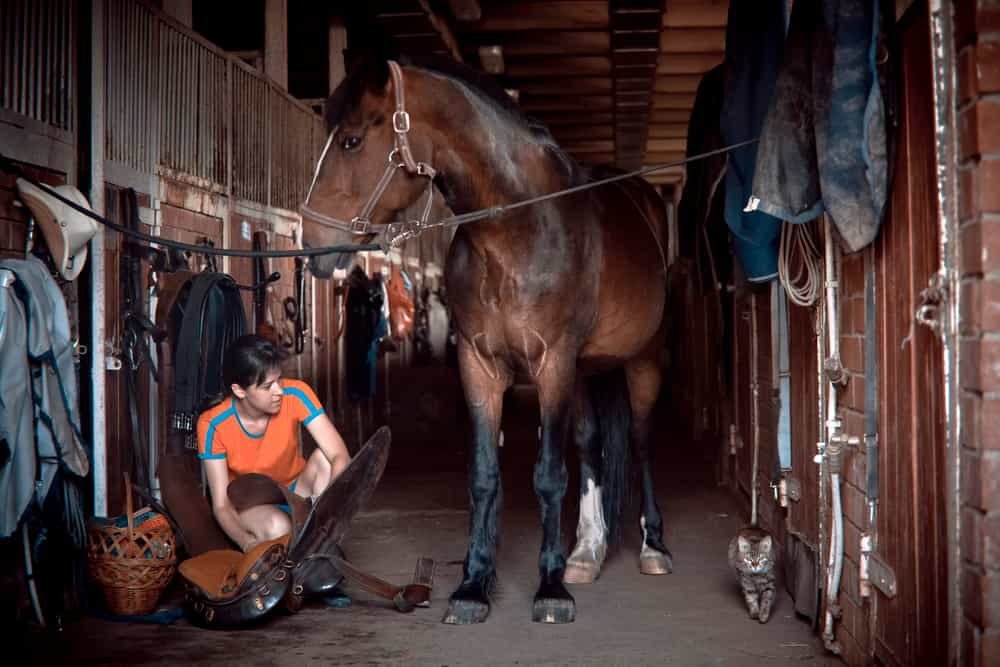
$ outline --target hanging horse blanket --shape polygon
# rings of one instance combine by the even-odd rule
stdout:
[[[728,284],[732,277],[731,254],[729,250],[730,233],[723,219],[724,189],[721,184],[726,172],[726,155],[721,154],[688,163],[682,197],[678,206],[679,252],[681,256],[693,258],[698,267],[704,289],[713,291],[719,288],[717,283]],[[719,120],[724,95],[725,71],[723,65],[718,65],[703,76],[698,86],[690,118],[686,149],[686,158],[716,150],[723,146]]]
[[[831,217],[848,251],[858,251],[872,242],[877,235],[887,199],[888,177],[886,114],[876,61],[879,33],[879,3],[868,0],[824,0],[820,2],[796,2],[791,17],[784,62],[776,84],[773,100],[761,136],[749,207],[759,213],[768,213],[794,223],[808,222],[826,211]]]
[[[81,477],[89,474],[89,461],[80,433],[77,399],[77,384],[67,312],[62,293],[42,261],[33,257],[26,260],[0,260],[0,429],[0,538],[9,536],[15,531],[32,498],[45,499],[59,467]]]
[[[769,108],[782,58],[785,28],[785,0],[732,0],[729,9],[725,56],[726,84],[720,123],[724,143],[732,144],[758,138]],[[765,282],[777,277],[777,251],[780,237],[781,221],[761,211],[748,212],[744,210],[750,193],[758,149],[755,143],[730,152],[725,181],[725,220],[734,236],[736,252],[748,281]]]

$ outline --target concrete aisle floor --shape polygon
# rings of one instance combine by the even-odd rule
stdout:
[[[311,605],[295,616],[280,616],[250,632],[210,632],[181,621],[169,627],[107,622],[88,617],[67,627],[59,642],[46,642],[40,663],[70,662],[74,664],[351,665],[685,665],[834,664],[804,621],[794,616],[792,602],[782,588],[771,621],[765,626],[749,619],[725,557],[728,541],[741,523],[736,504],[724,490],[713,487],[706,457],[669,442],[669,427],[661,423],[658,436],[664,448],[658,464],[660,505],[665,514],[667,543],[674,555],[674,574],[659,577],[641,576],[637,569],[638,528],[635,508],[628,514],[625,545],[613,552],[600,579],[593,585],[571,587],[577,601],[577,621],[566,625],[533,624],[530,618],[540,534],[538,509],[530,486],[535,447],[536,414],[531,393],[520,391],[509,397],[504,422],[502,540],[499,553],[499,591],[487,623],[472,627],[453,627],[439,623],[449,594],[460,578],[467,528],[464,439],[447,392],[394,402],[394,444],[390,465],[372,502],[355,520],[343,546],[349,558],[381,576],[402,583],[410,577],[417,555],[432,556],[439,563],[431,608],[400,615],[383,602],[353,590],[354,604],[345,610]],[[563,531],[568,545],[575,528],[573,501],[566,502]]]

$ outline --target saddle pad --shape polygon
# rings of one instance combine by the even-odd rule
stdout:
[[[277,539],[260,543],[245,554],[233,549],[223,550],[212,550],[186,560],[178,566],[178,570],[185,579],[200,589],[206,597],[212,600],[222,600],[228,597],[234,592],[252,567],[271,546],[278,544],[287,547],[289,535]]]

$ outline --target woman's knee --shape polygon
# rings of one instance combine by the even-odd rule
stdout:
[[[287,513],[276,507],[275,506],[265,519],[261,521],[259,538],[262,540],[273,540],[281,537],[291,532],[291,523],[290,518]]]

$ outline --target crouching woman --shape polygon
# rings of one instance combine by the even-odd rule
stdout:
[[[305,382],[281,377],[281,363],[287,356],[284,351],[259,336],[247,335],[236,340],[226,351],[223,363],[223,381],[228,393],[220,403],[202,413],[197,424],[198,450],[209,486],[214,516],[225,533],[245,552],[261,542],[278,538],[290,532],[291,522],[287,507],[280,505],[260,505],[237,511],[228,498],[227,485],[238,476],[250,473],[264,474],[304,499],[315,498],[347,467],[350,458],[344,441],[324,411],[312,388]],[[307,461],[302,455],[299,444],[299,426],[307,429],[317,446]]]

